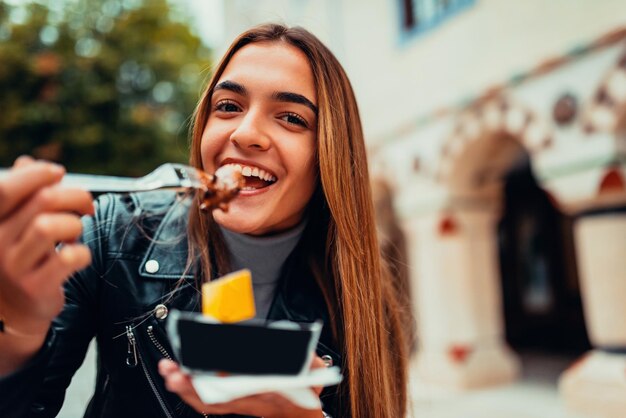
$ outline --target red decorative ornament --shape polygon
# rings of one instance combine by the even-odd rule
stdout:
[[[600,195],[609,193],[622,192],[626,191],[626,183],[620,171],[616,168],[612,168],[606,172],[602,179],[599,186],[598,193]]]
[[[448,350],[448,354],[451,359],[455,363],[464,363],[472,352],[472,348],[470,346],[457,344],[452,346]]]
[[[458,225],[452,216],[447,216],[440,220],[439,227],[439,234],[443,236],[448,236],[456,234],[458,231]]]

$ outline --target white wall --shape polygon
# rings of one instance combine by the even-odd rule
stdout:
[[[355,88],[361,109],[366,135],[369,141],[376,141],[386,136],[396,128],[438,108],[455,104],[464,97],[478,94],[488,86],[505,81],[515,73],[528,70],[547,58],[562,54],[578,44],[588,42],[621,25],[626,25],[626,6],[623,0],[476,0],[475,4],[429,32],[400,43],[399,28],[399,0],[230,0],[225,2],[226,39],[230,39],[249,26],[263,21],[275,21],[303,25],[320,37],[338,56],[346,68]]]
[[[345,22],[346,63],[360,101],[366,132],[371,140],[384,135],[393,128],[439,107],[454,104],[464,97],[475,95],[490,85],[504,81],[517,72],[528,70],[547,58],[562,54],[577,44],[588,42],[616,27],[626,24],[626,4],[620,0],[477,0],[475,4],[436,28],[401,45],[398,40],[398,10],[396,1],[373,0],[366,2],[358,0],[344,0]]]

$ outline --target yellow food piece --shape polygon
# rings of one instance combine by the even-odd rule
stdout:
[[[232,273],[202,285],[202,313],[224,323],[232,323],[254,318],[256,312],[255,308],[251,275],[250,270],[244,269]]]

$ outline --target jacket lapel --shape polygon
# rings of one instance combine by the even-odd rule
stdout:
[[[188,279],[193,278],[192,270],[186,269],[188,248],[187,237],[187,228],[190,202],[186,200],[176,200],[163,219],[150,243],[139,267],[139,275],[148,279],[165,279],[174,280],[182,278]]]

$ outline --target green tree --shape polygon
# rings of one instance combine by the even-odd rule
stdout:
[[[18,155],[26,154],[64,163],[70,171],[136,176],[144,174],[163,162],[186,162],[188,123],[209,66],[209,52],[186,24],[176,17],[166,0],[76,0],[35,2],[22,6],[13,6],[0,2],[0,143],[0,166],[9,166]]]

